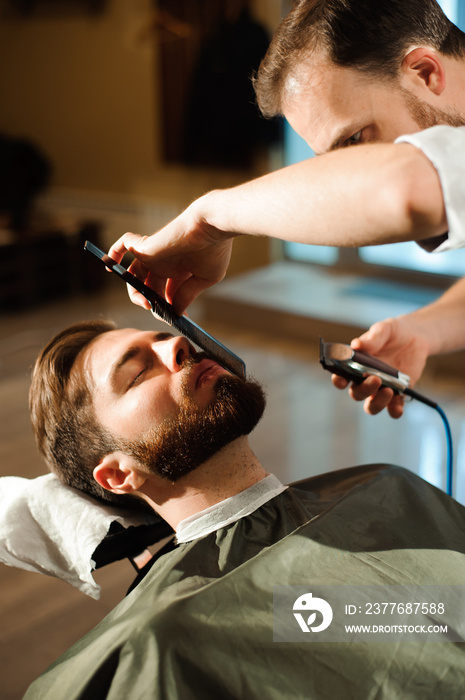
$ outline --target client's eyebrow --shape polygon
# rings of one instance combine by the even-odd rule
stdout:
[[[109,380],[111,385],[115,386],[117,382],[118,376],[122,368],[130,361],[139,355],[143,349],[141,345],[133,345],[127,349],[119,359],[115,362],[110,371]],[[158,333],[154,333],[154,339],[156,343],[167,339],[173,337],[173,334],[166,332],[160,332]]]

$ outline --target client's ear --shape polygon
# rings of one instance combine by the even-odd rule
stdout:
[[[105,489],[117,494],[129,494],[139,490],[146,480],[146,476],[137,468],[133,459],[121,452],[115,452],[106,455],[94,470],[93,475],[98,484]]]

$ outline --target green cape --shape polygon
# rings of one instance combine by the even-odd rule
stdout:
[[[398,467],[373,465],[334,472],[300,482],[236,523],[191,543],[183,544],[160,558],[139,585],[95,628],[69,650],[30,686],[25,698],[51,700],[162,700],[287,700],[295,698],[327,700],[461,699],[465,697],[465,644],[450,642],[324,642],[273,642],[273,586],[355,585],[430,584],[460,585],[465,582],[465,508],[412,473]]]

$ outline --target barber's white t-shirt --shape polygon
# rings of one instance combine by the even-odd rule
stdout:
[[[431,252],[442,252],[465,246],[465,127],[455,127],[443,125],[438,125],[417,133],[399,137],[396,142],[408,142],[420,149],[429,159],[437,170],[442,187],[448,223],[448,234],[419,242],[422,247]]]

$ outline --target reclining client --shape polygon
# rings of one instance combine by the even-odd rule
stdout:
[[[457,589],[465,579],[465,508],[406,469],[382,464],[348,468],[285,486],[265,469],[251,449],[248,437],[265,410],[265,394],[258,382],[236,378],[203,353],[197,352],[185,338],[163,333],[117,328],[109,322],[91,321],[72,326],[56,336],[39,355],[34,371],[30,396],[31,417],[41,453],[60,481],[116,506],[151,509],[176,531],[176,546],[158,558],[143,579],[111,613],[32,684],[24,697],[50,700],[163,698],[188,700],[196,698],[278,699],[301,698],[455,698],[462,697],[465,659],[465,624],[455,614],[441,617],[455,631],[437,644],[426,636],[413,642],[400,635],[393,641],[367,643],[346,635],[328,643],[298,627],[291,607],[287,613],[300,639],[277,632],[273,593],[284,590],[316,592],[321,588],[369,587],[373,589],[440,586]]]

